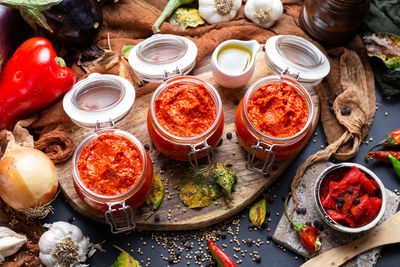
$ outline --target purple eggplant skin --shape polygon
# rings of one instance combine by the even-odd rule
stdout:
[[[49,38],[61,43],[65,43],[77,46],[86,46],[90,44],[100,29],[103,23],[101,7],[96,0],[63,0],[63,1],[47,10],[42,12],[46,19],[48,24],[53,31],[52,33],[44,29],[42,29]]]

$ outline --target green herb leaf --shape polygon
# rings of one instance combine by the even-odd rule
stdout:
[[[231,194],[234,190],[234,186],[237,181],[237,177],[235,173],[230,169],[229,168],[225,168],[223,164],[219,163],[217,163],[215,169],[211,172],[213,172],[216,180],[216,183],[220,185],[222,189],[222,191],[226,197],[227,200],[232,200],[232,194]]]
[[[153,210],[157,210],[161,203],[164,195],[164,189],[160,175],[155,171],[154,172],[153,177],[151,190],[148,196],[145,201],[146,204]]]
[[[261,226],[265,219],[266,213],[266,200],[264,199],[262,199],[258,201],[252,204],[252,205],[249,212],[249,216],[252,223],[259,228],[261,228]]]
[[[126,59],[128,59],[129,54],[134,46],[132,45],[127,45],[122,48],[122,53],[121,51],[122,56]]]
[[[170,17],[169,22],[173,25],[179,27],[183,30],[184,30],[188,27],[196,27],[200,25],[205,24],[205,22],[201,17],[198,10],[194,8],[178,8],[172,16]]]
[[[221,191],[219,187],[215,182],[215,177],[213,173],[207,172],[200,174],[196,175],[193,168],[189,168],[185,173],[183,178],[180,184],[180,197],[183,203],[190,208],[197,208],[206,207],[212,204],[214,200],[218,199],[221,195]]]
[[[400,37],[390,33],[374,33],[368,34],[363,39],[369,56],[373,57],[374,56],[380,58],[388,68],[398,71],[400,71]]]
[[[117,259],[112,265],[111,267],[139,267],[141,266],[139,262],[136,260],[128,253],[119,247],[115,245],[114,246],[114,247],[121,251],[121,252]]]

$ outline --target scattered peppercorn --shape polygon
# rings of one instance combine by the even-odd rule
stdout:
[[[248,238],[246,244],[247,242],[247,246],[250,247],[252,245],[253,241],[251,238]]]
[[[160,166],[160,170],[165,172],[167,169],[166,165],[164,164]]]
[[[69,217],[68,220],[69,223],[71,223],[75,221],[77,219],[73,217]]]
[[[262,228],[264,229],[268,227],[268,224],[264,221],[261,225]]]
[[[348,107],[344,110],[346,111],[346,115],[350,115],[351,113],[351,109],[352,108]]]
[[[342,115],[346,115],[346,109],[344,108],[340,110],[341,114]]]
[[[168,261],[170,264],[174,263],[174,257],[172,256],[171,255],[168,259]]]
[[[343,198],[342,196],[338,198],[338,202],[343,203],[344,203],[345,199],[344,201],[344,196]]]
[[[170,239],[167,243],[167,244],[169,247],[173,246],[173,243]]]
[[[240,26],[244,26],[246,24],[244,22],[240,22],[239,24]]]
[[[261,261],[261,256],[260,255],[256,255],[255,258],[254,258],[257,263],[260,263]]]
[[[241,102],[240,101],[239,99],[235,99],[234,102],[235,105],[237,105]]]
[[[360,203],[360,199],[358,197],[354,199],[353,204],[358,205]]]
[[[270,232],[267,236],[268,241],[269,240],[272,240],[272,236],[273,236]]]
[[[217,145],[218,147],[222,145],[223,143],[223,139],[221,138]]]
[[[312,223],[309,221],[308,220],[305,224],[309,226],[312,226]]]
[[[154,222],[159,222],[160,220],[160,215],[159,214],[155,214],[154,217]]]
[[[353,188],[349,188],[347,191],[348,193],[353,194],[354,191]]]
[[[339,209],[341,209],[343,206],[343,202],[338,202],[337,207]]]
[[[224,240],[227,236],[227,232],[223,231],[222,233],[221,231],[221,236]]]
[[[150,148],[151,147],[147,144],[145,144],[144,147],[147,152]]]
[[[229,131],[226,135],[227,139],[231,139],[232,137],[232,133],[230,132]]]
[[[254,228],[254,224],[253,223],[249,223],[248,225],[248,229],[250,229]]]
[[[334,113],[334,109],[335,108],[331,107],[329,109],[331,113]]]
[[[328,104],[331,108],[333,106],[334,100],[330,99],[328,100]]]

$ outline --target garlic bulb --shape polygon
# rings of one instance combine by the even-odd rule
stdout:
[[[207,21],[208,23],[212,24],[220,22],[226,22],[232,20],[236,15],[237,11],[241,6],[242,0],[199,0],[199,7],[198,9],[201,17]]]
[[[247,0],[246,5],[245,3],[244,13],[247,18],[260,26],[264,28],[268,28],[272,26],[276,20],[280,18],[283,13],[283,6],[280,0]]]
[[[50,228],[41,237],[39,241],[39,246],[40,252],[39,256],[42,263],[48,267],[70,267],[87,266],[79,263],[86,261],[86,256],[88,252],[89,243],[89,239],[83,236],[81,231],[77,226],[61,221],[49,225],[45,224],[44,226]]]
[[[2,263],[5,259],[5,257],[10,256],[17,252],[27,241],[27,238],[23,235],[18,234],[12,230],[6,227],[0,227],[0,263]]]

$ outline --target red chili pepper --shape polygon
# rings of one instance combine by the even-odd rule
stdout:
[[[57,57],[52,45],[47,39],[39,37],[35,37],[27,40],[18,48],[12,57],[8,62],[0,76],[0,130],[6,128],[11,130],[18,120],[28,117],[41,110],[48,107],[65,93],[71,89],[76,80],[74,72],[70,69],[66,67],[62,59]]]
[[[212,241],[207,241],[208,246],[212,255],[216,261],[219,267],[236,267],[236,265],[230,257]]]
[[[383,140],[376,145],[372,147],[369,151],[370,151],[376,147],[381,146],[391,146],[400,145],[400,128],[387,134]]]
[[[295,222],[288,214],[287,211],[287,204],[289,196],[290,195],[287,195],[285,200],[284,207],[285,214],[287,218],[291,223],[301,240],[311,254],[313,254],[317,253],[320,249],[321,245],[320,239],[321,232],[315,228],[314,227]]]
[[[400,160],[400,151],[377,151],[373,152],[368,152],[367,157],[369,159],[373,159],[390,163],[388,156],[389,153],[395,158],[399,160]]]

